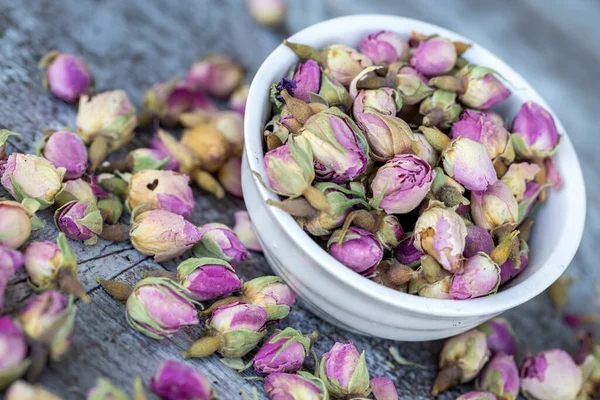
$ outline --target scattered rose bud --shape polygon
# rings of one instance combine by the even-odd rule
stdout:
[[[218,172],[218,177],[221,184],[227,192],[239,198],[243,198],[243,194],[241,180],[241,159],[237,157],[232,157],[224,163],[221,167]]]
[[[215,392],[209,380],[201,373],[195,369],[182,363],[171,360],[169,360],[162,363],[150,383],[151,390],[162,399],[167,400],[215,400]]]
[[[428,126],[435,126],[444,129],[449,128],[458,118],[463,108],[456,102],[456,95],[454,92],[437,89],[433,94],[422,101],[420,105],[419,112],[423,116],[423,125]]]
[[[63,400],[57,396],[46,390],[40,386],[34,386],[21,380],[20,380],[13,383],[6,392],[4,400]]]
[[[487,336],[487,344],[492,354],[502,353],[513,356],[517,355],[517,342],[516,337],[511,327],[507,321],[501,318],[495,318],[481,325],[477,328]]]
[[[14,201],[0,199],[0,245],[15,249],[21,247],[27,240],[31,234],[32,226],[30,216],[24,207],[20,204]]]
[[[247,0],[248,9],[252,17],[261,24],[268,27],[275,27],[281,24],[285,17],[287,9],[287,4],[285,0]]]
[[[459,121],[455,122],[452,126],[450,135],[453,140],[459,137],[464,137],[480,143],[485,147],[489,158],[493,160],[497,157],[502,156],[509,159],[506,161],[512,162],[514,158],[514,153],[508,132],[504,126],[501,118],[490,111],[482,112],[467,109],[461,115]]]
[[[199,160],[203,169],[209,172],[217,171],[229,157],[231,153],[230,144],[220,130],[213,126],[207,124],[184,130],[181,143],[191,149]]]
[[[265,379],[264,385],[266,393],[270,400],[326,400],[330,398],[326,387],[322,380],[306,372],[301,371],[297,374],[281,373],[273,373],[268,375]]]
[[[60,53],[56,51],[51,51],[42,58],[39,63],[39,67],[43,70],[43,84],[45,88],[49,90],[57,97],[69,103],[76,103],[80,96],[89,92],[93,89],[93,78],[89,68],[83,59],[74,55],[64,53]]]
[[[519,156],[527,158],[538,157],[543,158],[551,156],[556,150],[560,142],[560,136],[553,117],[548,111],[538,104],[533,102],[527,102],[522,105],[520,110],[514,118],[512,125],[512,133],[511,138],[516,152]]]
[[[234,224],[233,230],[236,235],[240,240],[244,246],[249,250],[259,252],[263,252],[262,247],[259,241],[247,211],[238,211],[234,213],[235,226]]]
[[[520,367],[521,389],[522,394],[529,398],[538,399],[557,399],[575,399],[582,386],[582,373],[569,354],[562,350],[558,349],[553,349],[539,353],[534,356],[528,356],[523,362]]]
[[[158,150],[147,148],[139,148],[131,151],[125,161],[128,164],[126,169],[129,170],[134,174],[141,171],[148,170],[165,170],[169,160],[169,156]]]
[[[181,216],[165,210],[151,210],[147,211],[142,206],[141,209],[133,209],[130,236],[132,245],[140,252],[144,255],[153,256],[156,262],[163,262],[178,257],[200,240],[201,234],[196,226],[187,221]]]
[[[213,300],[232,293],[240,289],[242,285],[233,268],[229,263],[218,259],[210,258],[191,258],[182,262],[177,268],[178,278],[181,285],[190,291],[195,300],[202,301]]]
[[[368,275],[373,272],[377,265],[383,259],[383,246],[376,240],[374,235],[368,231],[355,227],[350,227],[344,237],[341,243],[339,243],[341,234],[341,230],[334,231],[327,244],[329,254],[334,258],[352,270],[362,275]]]
[[[397,391],[392,380],[388,378],[382,377],[379,377],[371,379],[371,383],[373,394],[375,400],[398,400],[398,396]]]
[[[249,85],[242,85],[237,89],[233,92],[229,99],[228,105],[230,109],[244,116],[247,100],[249,89]]]
[[[319,376],[326,386],[330,394],[337,398],[365,397],[369,395],[371,391],[370,382],[365,357],[365,352],[359,353],[355,346],[350,342],[344,344],[336,342],[330,351],[324,354],[319,365]]]
[[[253,364],[255,371],[262,375],[268,375],[272,373],[280,373],[285,372],[290,373],[295,372],[302,368],[305,358],[309,353],[312,337],[302,335],[300,332],[290,327],[282,331],[278,330],[268,339],[265,342],[253,358]]]
[[[27,359],[28,347],[25,337],[19,325],[9,316],[0,317],[0,390],[4,390],[10,384],[23,376],[30,364],[30,360]]]
[[[223,54],[213,54],[205,57],[192,65],[186,77],[186,81],[196,89],[203,91],[220,99],[227,98],[233,91],[239,87],[243,79],[244,74],[241,66],[237,64],[235,60],[228,56]]]
[[[516,400],[519,394],[519,387],[520,383],[519,376],[519,372],[513,356],[500,353],[495,355],[483,371],[480,377],[479,383],[479,387],[496,395],[499,399],[506,400]]]
[[[497,400],[497,397],[493,394],[488,392],[478,391],[472,391],[467,393],[466,393],[458,397],[456,400]]]
[[[463,254],[464,257],[468,258],[472,257],[481,252],[485,253],[489,255],[495,247],[492,237],[488,230],[480,226],[474,225],[469,225],[467,228],[467,235],[465,241],[465,248]]]
[[[504,224],[517,222],[519,213],[517,201],[510,188],[503,181],[498,181],[483,192],[471,192],[471,216],[476,224],[488,230],[491,230]]]
[[[193,252],[196,257],[213,257],[225,260],[234,264],[245,261],[249,254],[248,250],[244,246],[233,230],[223,224],[217,223],[210,223],[202,226],[199,230],[201,237],[200,241],[194,246]]]
[[[216,114],[212,119],[211,123],[223,136],[229,144],[231,149],[231,154],[237,157],[242,157],[244,146],[244,118],[238,113],[230,111],[223,111]]]
[[[409,48],[408,43],[397,34],[390,31],[381,31],[381,32],[370,34],[360,42],[360,51],[372,60],[377,65],[387,65],[399,60],[402,61],[406,61],[410,58],[409,53]]]
[[[92,204],[97,204],[97,199],[92,187],[89,183],[80,178],[78,179],[70,180],[63,183],[60,190],[55,197],[54,206],[61,207],[68,203],[68,202],[75,201]]]
[[[103,220],[100,211],[96,205],[76,201],[72,201],[57,209],[54,215],[55,223],[59,230],[71,239],[83,241],[87,244],[95,244],[97,241],[97,236],[102,233]]]
[[[415,237],[413,234],[409,238],[401,242],[396,248],[394,253],[397,260],[402,264],[407,265],[411,265],[419,261],[424,254],[424,253],[416,248],[414,243]]]
[[[57,168],[63,167],[66,171],[64,175],[65,180],[70,180],[79,178],[83,175],[87,168],[87,149],[77,134],[67,130],[62,131],[56,131],[46,135],[38,147],[37,155],[42,156],[51,162]]]
[[[171,171],[144,170],[137,173],[132,176],[129,182],[128,195],[126,202],[126,206],[131,210],[140,205],[147,204],[154,209],[161,209],[187,217],[192,213],[195,205],[192,190],[189,184],[190,176]]]
[[[443,165],[445,172],[469,190],[476,191],[483,191],[487,189],[489,185],[493,185],[497,180],[496,172],[484,146],[479,143],[464,137],[459,137],[453,140],[447,148],[442,152]]]
[[[263,276],[244,283],[242,287],[242,298],[244,302],[262,307],[267,313],[267,320],[280,320],[287,316],[295,302],[296,296],[289,286],[280,278],[276,276]]]
[[[500,281],[500,270],[497,264],[493,262],[487,254],[483,253],[479,253],[467,259],[463,265],[464,272],[460,274],[455,274],[452,278],[452,285],[450,289],[451,296],[455,299],[462,300],[484,296],[489,294],[493,294],[497,291]]]
[[[117,196],[112,195],[105,199],[100,199],[98,202],[98,208],[105,223],[112,225],[116,224],[122,216],[123,210],[123,205],[121,201]]]
[[[130,400],[126,392],[116,387],[107,379],[99,378],[96,383],[94,387],[88,391],[87,395],[86,400]]]
[[[160,135],[156,134],[150,141],[148,145],[151,149],[155,150],[163,158],[168,158],[167,164],[164,167],[165,170],[179,171],[180,165],[177,159],[171,152],[162,140]]]
[[[430,284],[426,284],[418,290],[418,295],[422,297],[441,299],[451,299],[454,297],[449,293],[451,292],[452,278],[451,276],[445,276],[445,277],[435,282]]]
[[[435,76],[444,74],[450,72],[454,66],[457,60],[457,52],[453,43],[449,40],[441,37],[436,36],[420,43],[410,60],[411,66],[427,76]]]

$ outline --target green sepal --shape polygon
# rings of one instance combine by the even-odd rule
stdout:
[[[83,217],[77,221],[77,224],[85,227],[89,229],[97,235],[102,232],[103,224],[103,220],[100,211],[96,205],[92,203],[86,203],[87,207]],[[58,221],[63,211],[74,203],[78,203],[78,201],[74,200],[76,201],[71,201],[65,204],[61,207],[56,210],[54,214],[54,221],[56,226],[59,227]],[[98,239],[95,237],[85,241],[83,242],[90,245],[95,243],[93,239]]]
[[[262,276],[251,280],[244,283],[242,288],[242,292],[245,296],[245,292],[249,290],[253,290],[257,292],[261,291],[265,287],[274,283],[286,283],[281,277],[270,275],[272,276]]]
[[[264,329],[259,332],[255,332],[241,329],[239,330],[232,330],[222,334],[223,339],[221,348],[218,351],[222,356],[230,358],[240,358],[252,351],[267,333]]]
[[[338,106],[342,106],[347,110],[349,110],[352,104],[352,99],[349,93],[344,86],[335,81],[335,79],[325,72],[322,72],[321,77],[321,86],[318,94],[313,94],[323,100],[323,104],[325,104],[329,107]],[[312,97],[313,93],[308,93],[312,103]]]
[[[409,105],[413,105],[417,104],[429,96],[434,92],[434,89],[428,86],[417,76],[402,74],[396,75],[396,85],[395,89],[399,92],[404,104]]]
[[[69,244],[65,234],[61,232],[58,236],[57,241],[57,245],[58,245],[62,255],[62,259],[61,268],[66,269],[74,274],[77,274],[77,259],[75,254],[72,248]]]
[[[238,372],[242,372],[248,369],[252,366],[253,362],[253,359],[246,363],[240,358],[222,358],[218,360],[223,364],[229,368],[234,370]]]
[[[121,217],[123,212],[123,203],[118,197],[114,195],[110,195],[108,198],[98,199],[97,207],[100,211],[101,215],[103,215],[106,223],[111,224],[116,224]]]
[[[308,355],[311,346],[311,342],[310,338],[304,335],[300,332],[290,327],[288,327],[281,331],[280,331],[267,342],[272,344],[282,339],[286,339],[287,338],[291,339],[286,342],[276,353],[273,357],[274,359],[288,347],[292,344],[296,342],[300,343],[304,348],[306,356]]]
[[[290,135],[289,131],[281,122],[281,115],[277,114],[272,117],[272,118],[265,126],[265,130],[271,131],[274,135],[278,137],[282,144],[286,143]]]
[[[167,164],[170,158],[170,156],[165,157],[164,159],[158,160],[151,157],[144,156],[139,154],[138,150],[146,150],[144,149],[137,149],[130,152],[129,154],[133,161],[132,173],[136,173],[140,171],[147,170],[163,170]]]
[[[285,103],[277,98],[278,97],[280,93],[278,89],[277,90],[278,83],[273,83],[270,85],[269,92],[269,99],[272,105],[272,113],[275,114],[280,114],[283,108],[284,104]]]
[[[511,397],[505,397],[504,388],[504,380],[500,372],[496,369],[488,368],[485,377],[484,381],[480,385],[482,390],[492,393],[498,397],[502,399],[509,400]]]
[[[319,376],[324,383],[329,393],[335,398],[347,398],[351,395],[367,397],[371,392],[371,387],[366,363],[365,352],[363,351],[360,356],[359,361],[351,377],[347,387],[342,387],[338,381],[334,378],[328,377],[325,371],[325,365],[326,363],[324,359],[321,360],[319,370]]]
[[[205,265],[222,265],[232,272],[236,272],[235,271],[232,266],[227,262],[221,259],[206,257],[200,258],[190,258],[180,263],[177,269],[177,273],[180,284],[188,276],[198,268]]]
[[[0,372],[0,391],[5,389],[13,382],[17,380],[24,375],[27,370],[31,364],[31,362],[29,359],[25,359],[15,367],[1,371]]]
[[[46,226],[46,221],[45,221],[34,215],[30,219],[31,223],[31,227],[32,231],[34,231],[42,229]]]
[[[92,395],[88,395],[87,400],[104,400],[108,399],[113,400],[130,400],[126,392],[118,388],[114,387],[110,381],[103,378],[98,378],[96,385],[93,389]]]
[[[10,136],[20,136],[20,134],[4,129],[0,129],[0,146],[4,145]]]
[[[38,68],[42,71],[42,85],[44,89],[49,90],[49,85],[47,75],[47,69],[50,65],[60,54],[58,51],[53,50],[44,55],[40,60],[38,64]]]
[[[41,210],[45,209],[49,207],[53,204],[53,200],[49,201],[39,198],[34,198],[27,194],[19,183],[18,184],[11,174],[10,180],[13,187],[15,199],[23,205],[28,207],[25,209],[34,208],[37,210]],[[36,207],[34,202],[39,203]]]
[[[267,305],[262,308],[267,312],[267,321],[276,321],[281,320],[287,317],[291,309],[288,305],[283,304],[281,305]]]
[[[232,258],[228,256],[224,253],[219,245],[216,240],[209,235],[203,235],[200,240],[194,245],[192,249],[192,253],[196,259],[201,258],[207,258],[218,259],[226,261],[231,261]]]
[[[67,350],[69,345],[71,336],[74,328],[76,312],[77,308],[74,304],[74,297],[69,294],[67,307],[65,309],[55,321],[42,335],[41,342],[49,345],[50,349],[50,358],[54,361],[59,361]]]
[[[510,134],[510,139],[512,143],[515,153],[520,157],[529,159],[533,156],[532,152],[529,146],[521,135],[517,133]]]
[[[297,374],[319,388],[321,393],[317,396],[319,400],[330,400],[329,391],[326,384],[323,379],[316,377],[316,376],[305,371],[298,371]]]

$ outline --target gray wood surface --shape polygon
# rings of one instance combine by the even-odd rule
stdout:
[[[48,95],[41,87],[36,63],[51,48],[82,55],[92,67],[99,90],[124,88],[139,107],[143,91],[152,84],[184,73],[193,60],[210,52],[226,52],[241,59],[251,75],[284,36],[321,20],[341,15],[360,13],[386,13],[418,18],[447,27],[475,40],[511,63],[546,98],[566,126],[580,156],[587,184],[588,218],[582,245],[567,273],[577,278],[567,310],[575,312],[595,312],[596,283],[599,276],[597,250],[600,233],[600,175],[599,139],[596,121],[600,103],[597,80],[600,63],[599,32],[600,2],[592,0],[568,1],[491,1],[303,0],[291,1],[285,29],[270,31],[253,23],[242,0],[195,1],[103,0],[20,1],[0,0],[0,127],[23,133],[22,137],[11,141],[8,151],[33,152],[44,127],[57,128],[74,125],[76,109]],[[40,381],[67,399],[81,399],[98,377],[106,377],[126,389],[137,374],[147,382],[162,361],[179,358],[179,353],[203,333],[200,327],[186,329],[161,343],[130,330],[125,321],[124,308],[98,288],[94,277],[116,278],[133,284],[144,270],[160,268],[175,269],[176,261],[159,266],[126,245],[101,241],[93,247],[72,243],[78,255],[81,279],[93,302],[79,307],[73,345],[63,361],[49,366]],[[441,342],[396,344],[405,358],[424,365],[425,369],[386,367],[387,348],[395,343],[349,334],[312,315],[300,303],[283,325],[322,333],[315,347],[318,354],[328,350],[334,342],[352,340],[359,349],[366,349],[371,376],[390,376],[395,382],[401,399],[428,399]],[[575,348],[574,332],[554,314],[544,294],[506,314],[521,338],[523,351],[536,351],[552,347]],[[237,374],[222,365],[216,357],[188,362],[206,374],[215,385],[221,400],[238,399],[241,389],[256,386],[264,399],[261,381],[243,379],[252,373]],[[233,223],[232,213],[244,207],[242,201],[229,198],[222,202],[196,191],[197,207],[190,220],[197,224],[212,222]],[[17,313],[33,295],[27,286],[24,273],[19,273],[10,284],[5,313]],[[252,260],[237,268],[244,280],[270,272],[264,257],[255,254]],[[31,240],[55,240],[57,232],[51,222],[33,235]],[[439,397],[452,400],[472,387],[467,384]],[[141,146],[149,136],[140,134],[134,143]],[[51,213],[46,210],[41,216],[50,221]]]

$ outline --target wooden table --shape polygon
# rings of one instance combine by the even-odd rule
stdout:
[[[549,102],[568,129],[580,157],[588,187],[588,222],[582,245],[567,273],[577,278],[567,310],[595,312],[596,280],[600,277],[597,246],[600,238],[600,156],[600,137],[596,123],[600,106],[597,81],[600,68],[599,28],[600,3],[593,1],[526,1],[516,2],[472,1],[334,1],[305,0],[291,1],[285,30],[270,31],[257,25],[249,16],[242,0],[196,1],[101,0],[22,1],[1,0],[0,9],[0,126],[24,134],[9,145],[8,151],[33,152],[43,128],[74,127],[76,109],[45,93],[40,83],[37,62],[48,50],[56,49],[81,55],[90,63],[99,90],[125,89],[139,107],[142,94],[151,84],[182,74],[197,57],[212,52],[226,52],[241,59],[251,75],[286,35],[327,18],[354,13],[389,13],[422,19],[452,29],[478,42],[508,61],[535,86]],[[152,340],[130,329],[125,320],[123,306],[106,295],[95,283],[95,277],[116,278],[133,284],[144,270],[162,268],[173,270],[178,261],[158,265],[128,245],[101,241],[93,247],[72,243],[78,255],[81,280],[93,302],[89,305],[80,304],[73,343],[64,361],[50,365],[40,381],[67,399],[81,399],[100,376],[130,390],[131,380],[138,375],[147,382],[164,359],[179,359],[179,353],[202,334],[201,327],[186,329],[164,341]],[[387,376],[394,379],[401,399],[428,399],[441,342],[417,343],[397,343],[354,335],[338,329],[311,314],[300,303],[283,323],[307,333],[316,329],[321,335],[315,350],[321,355],[336,341],[353,341],[359,349],[366,349],[371,376]],[[544,294],[507,314],[522,341],[522,348],[531,352],[558,346],[573,351],[576,345],[573,333],[553,312]],[[253,373],[238,374],[221,364],[217,357],[188,362],[206,374],[215,385],[221,400],[238,399],[241,388],[257,387],[263,399],[262,382],[244,379]],[[233,223],[232,212],[245,208],[242,201],[231,198],[220,201],[196,191],[197,207],[190,220],[197,224],[212,222]],[[12,280],[4,313],[17,313],[32,296],[23,271]],[[263,257],[255,254],[252,260],[237,268],[245,280],[271,272]],[[425,369],[386,366],[389,346],[397,345],[403,357],[423,365]],[[32,235],[32,240],[55,240],[57,232],[52,222]],[[452,399],[471,388],[467,384],[439,398]],[[147,135],[136,138],[135,145],[142,146],[148,139]],[[50,222],[50,210],[40,214]]]

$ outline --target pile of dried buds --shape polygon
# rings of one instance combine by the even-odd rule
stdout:
[[[368,35],[359,44],[360,51],[342,44],[333,44],[320,50],[301,44],[283,42],[302,59],[280,82],[272,85],[270,92],[273,114],[264,131],[267,148],[264,163],[269,188],[285,199],[269,203],[286,211],[336,259],[350,269],[374,281],[399,291],[431,298],[464,300],[496,293],[499,287],[527,268],[529,249],[527,243],[533,222],[532,211],[537,203],[545,202],[548,187],[559,188],[561,180],[551,157],[560,145],[560,135],[551,114],[538,104],[531,102],[524,103],[508,128],[493,108],[512,94],[497,73],[489,68],[469,63],[463,56],[470,46],[435,35],[428,36],[413,33],[408,41],[393,32],[384,31]]]

